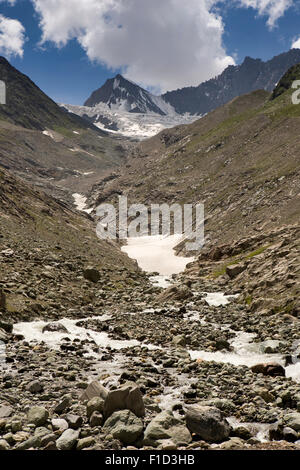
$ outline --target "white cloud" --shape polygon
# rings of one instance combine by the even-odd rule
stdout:
[[[25,39],[25,29],[21,22],[15,19],[8,18],[0,14],[0,53],[8,57],[13,55],[23,57],[23,50]]]
[[[300,37],[292,43],[291,48],[292,49],[300,49]]]
[[[251,7],[257,10],[260,16],[267,16],[268,18],[267,24],[271,29],[275,26],[278,19],[283,16],[288,9],[295,3],[293,0],[239,0],[240,5],[248,8]]]
[[[180,0],[38,0],[31,0],[40,16],[40,24],[42,31],[42,43],[52,41],[60,48],[70,40],[76,38],[91,60],[100,62],[113,69],[121,68],[127,77],[144,85],[165,90],[191,85],[195,85],[220,73],[229,65],[234,63],[234,59],[227,55],[222,43],[223,27],[222,18],[211,10],[214,0],[189,0],[185,2]]]

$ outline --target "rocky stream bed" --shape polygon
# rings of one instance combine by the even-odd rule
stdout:
[[[217,292],[213,282],[192,282],[179,275],[173,276],[158,272],[149,274],[149,289],[132,288],[124,303],[102,302],[101,307],[69,309],[59,318],[36,317],[33,321],[20,321],[13,325],[7,320],[0,323],[1,340],[0,357],[1,376],[0,389],[0,450],[48,449],[166,449],[300,449],[300,339],[298,322],[275,314],[270,318],[255,313],[239,302],[239,292]]]

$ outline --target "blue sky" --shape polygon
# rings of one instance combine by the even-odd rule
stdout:
[[[161,91],[197,84],[219,73],[230,63],[241,63],[246,55],[267,60],[280,53],[289,50],[292,44],[300,38],[300,16],[299,1],[277,0],[282,3],[282,13],[274,17],[274,2],[270,1],[269,9],[260,9],[260,0],[214,1],[190,0],[190,8],[181,11],[181,1],[173,0],[137,0],[126,0],[128,6],[121,5],[122,0],[32,0],[0,0],[0,13],[5,20],[15,19],[13,34],[19,35],[20,42],[14,44],[9,36],[0,41],[0,53],[8,58],[12,64],[32,79],[39,87],[56,101],[73,104],[82,104],[87,97],[107,79],[119,72],[154,91]],[[53,2],[57,6],[52,12]],[[250,4],[256,8],[246,8]],[[211,27],[206,26],[211,20]],[[21,35],[21,24],[24,29]],[[199,11],[199,3],[203,4]],[[211,8],[207,4],[214,4]]]

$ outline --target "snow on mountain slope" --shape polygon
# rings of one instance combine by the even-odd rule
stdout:
[[[62,104],[62,106],[71,112],[80,116],[93,123],[99,128],[106,131],[123,135],[124,136],[141,140],[148,138],[160,132],[161,130],[183,124],[188,124],[200,118],[200,116],[180,115],[174,112],[163,115],[152,112],[142,113],[134,113],[126,110],[120,106],[116,109],[112,109],[106,104],[100,103],[93,107]],[[164,109],[168,109],[167,103]]]

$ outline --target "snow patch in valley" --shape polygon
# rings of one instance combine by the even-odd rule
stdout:
[[[77,209],[77,210],[85,212],[89,214],[92,212],[93,208],[91,208],[87,209],[86,206],[87,197],[84,196],[78,193],[75,193],[72,195],[74,199],[74,203]]]
[[[53,139],[53,140],[55,139],[54,135],[51,131],[45,130],[42,132],[45,136],[47,136]]]
[[[161,276],[169,276],[173,274],[177,274],[183,271],[188,263],[192,262],[195,258],[191,257],[184,257],[176,256],[174,249],[182,240],[182,235],[174,235],[168,236],[159,235],[155,236],[146,236],[127,238],[127,244],[121,248],[123,252],[127,253],[129,257],[136,260],[140,268],[149,273],[157,272]]]

